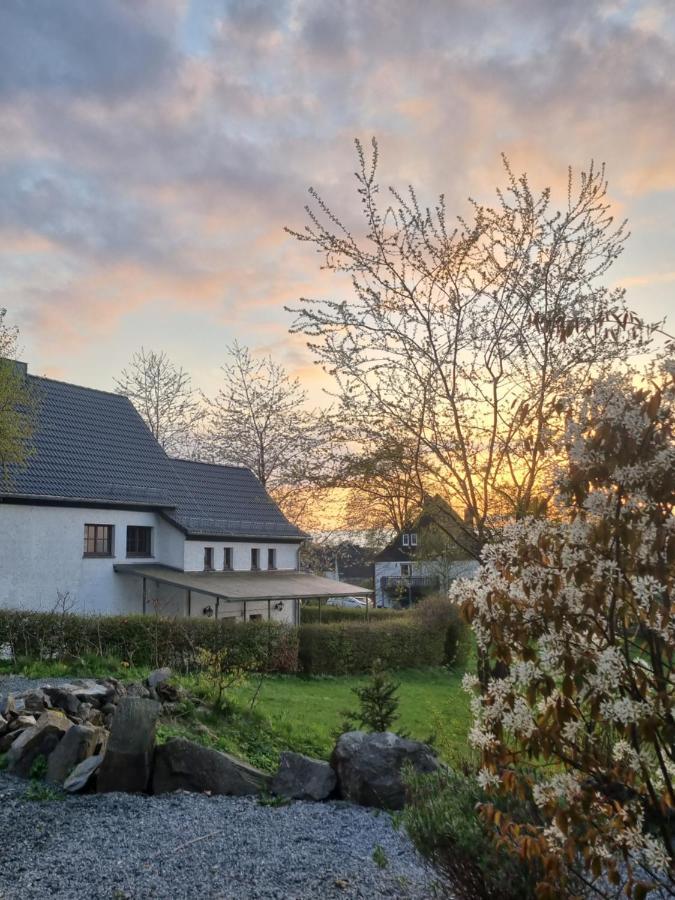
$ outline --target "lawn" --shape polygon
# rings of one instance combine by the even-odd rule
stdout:
[[[286,749],[325,758],[329,756],[346,711],[358,711],[358,700],[351,690],[366,681],[366,676],[314,677],[285,675],[265,677],[252,712],[249,705],[256,686],[255,679],[228,691],[228,708],[223,712],[195,710],[192,704],[186,704],[175,718],[163,720],[159,730],[159,741],[180,735],[240,756],[268,771],[277,769],[279,752]],[[467,737],[470,721],[469,697],[461,689],[462,672],[434,669],[401,671],[394,673],[399,683],[399,720],[392,728],[412,738],[433,743],[440,756],[449,762],[468,756]],[[118,660],[93,658],[71,662],[36,662],[25,660],[12,667],[19,674],[38,679],[59,676],[73,677],[113,675],[123,680],[139,680],[147,676],[148,669],[127,669]],[[203,693],[203,681],[195,677],[178,677],[179,681],[192,693]],[[11,663],[0,663],[0,675],[10,672]]]

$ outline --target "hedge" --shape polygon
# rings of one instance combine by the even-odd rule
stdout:
[[[386,668],[395,669],[440,666],[444,663],[446,634],[442,629],[430,631],[414,624],[409,617],[396,621],[392,620],[364,623],[305,624],[300,626],[299,662],[301,671],[307,674],[342,675],[363,673],[370,670],[374,659],[379,658]]]
[[[246,668],[263,667],[272,672],[296,672],[298,664],[298,630],[294,627],[266,621],[234,623],[230,620],[212,621],[193,619],[167,619],[154,616],[80,616],[69,614],[0,610],[0,647],[7,646],[15,658],[50,659],[77,658],[91,655],[117,658],[135,666],[169,666],[186,673],[197,668],[199,650],[215,650],[226,647],[232,652],[232,664]]]
[[[366,622],[366,616],[365,609],[329,606],[321,604],[321,623],[346,622]],[[389,609],[376,609],[369,609],[369,620],[378,621],[400,617],[406,615],[404,611]],[[310,605],[303,603],[301,610],[301,624],[313,624],[319,622],[319,608],[317,604]]]

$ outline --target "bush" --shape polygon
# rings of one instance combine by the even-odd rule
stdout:
[[[525,863],[494,843],[491,831],[482,821],[475,808],[487,798],[473,775],[447,770],[442,773],[423,775],[407,772],[405,777],[408,799],[401,818],[411,838],[422,853],[433,860],[448,877],[455,892],[461,897],[473,900],[528,900],[535,897],[536,877]]]
[[[366,622],[366,609],[334,607],[321,604],[321,623],[348,622]],[[318,604],[311,604],[303,603],[301,610],[301,624],[314,624],[319,622],[319,609]],[[402,611],[390,609],[371,609],[368,614],[371,621],[381,621],[399,618],[406,614]]]
[[[426,596],[411,612],[412,618],[422,629],[433,632],[442,632],[444,636],[444,664],[459,668],[463,668],[466,663],[470,647],[470,629],[463,619],[458,605],[446,596],[439,594]]]
[[[297,670],[298,656],[298,633],[296,628],[275,623],[259,622],[233,623],[227,620],[209,621],[190,619],[167,619],[153,616],[80,616],[69,614],[0,610],[0,646],[8,645],[14,658],[23,657],[40,660],[53,660],[85,657],[112,657],[126,661],[132,666],[169,666],[185,673],[200,668],[199,657],[204,652],[221,652],[225,647],[232,665],[247,669],[260,664],[269,672],[293,672]]]
[[[356,623],[308,624],[300,626],[299,662],[301,670],[307,674],[339,675],[358,674],[371,671],[373,660],[379,658],[385,668],[392,669],[437,667],[443,664],[444,657],[445,635],[441,632],[429,632],[406,616],[388,620]]]

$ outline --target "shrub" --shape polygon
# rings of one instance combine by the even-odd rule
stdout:
[[[494,844],[490,830],[479,817],[476,806],[488,799],[473,775],[450,770],[429,775],[419,775],[408,769],[405,775],[407,802],[400,819],[420,852],[432,859],[447,876],[452,885],[453,893],[469,900],[528,900],[535,897],[536,877],[526,864]]]
[[[299,629],[300,636],[299,659],[301,670],[307,674],[339,675],[358,674],[370,671],[374,659],[380,659],[384,667],[390,669],[435,667],[444,664],[444,634],[427,631],[406,617],[366,623],[302,624]]]
[[[569,428],[569,466],[560,486],[566,503],[557,521],[528,519],[505,530],[501,542],[485,550],[482,577],[456,588],[473,623],[479,649],[490,662],[485,683],[473,682],[475,722],[469,738],[482,755],[482,781],[498,798],[533,791],[541,818],[521,827],[503,817],[497,823],[493,804],[484,803],[483,814],[514,852],[542,858],[546,874],[539,886],[540,898],[558,898],[572,869],[593,883],[597,894],[608,896],[602,876],[615,886],[626,880],[624,895],[640,899],[659,886],[672,890],[675,865],[673,826],[675,759],[675,639],[671,603],[675,577],[675,377],[664,373],[660,382],[644,389],[618,377],[599,384],[583,404],[578,421]],[[535,785],[521,764],[535,758],[545,776]]]
[[[270,672],[293,672],[297,670],[298,638],[297,628],[276,623],[260,622],[233,623],[227,620],[211,621],[188,619],[167,619],[154,616],[87,616],[7,610],[0,610],[0,645],[9,645],[13,656],[42,660],[77,658],[86,656],[111,657],[126,661],[132,666],[170,666],[185,673],[200,668],[200,654],[227,651],[230,666],[248,669],[261,664]]]
[[[355,608],[348,608],[328,606],[322,603],[321,608],[321,623],[329,624],[336,622],[367,622],[365,609]],[[400,618],[407,613],[399,610],[371,608],[368,613],[368,620],[375,622]],[[303,603],[301,609],[301,624],[314,624],[319,622],[319,609],[318,604],[311,604]]]
[[[423,629],[434,632],[438,631],[444,634],[444,664],[462,669],[466,663],[470,647],[470,630],[462,616],[460,606],[446,596],[439,594],[426,596],[411,612],[412,619]]]

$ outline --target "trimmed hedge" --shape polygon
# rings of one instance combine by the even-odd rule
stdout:
[[[366,613],[364,609],[328,606],[322,603],[321,608],[321,623],[346,622],[356,622],[361,623],[366,621]],[[302,604],[301,611],[301,624],[314,624],[319,622],[319,608],[317,604]],[[376,621],[396,618],[405,615],[404,611],[389,609],[371,609],[368,614],[369,620]]]
[[[214,651],[226,647],[231,651],[231,664],[249,669],[261,667],[273,672],[296,672],[298,665],[298,630],[292,626],[263,622],[234,623],[230,620],[211,621],[192,619],[168,619],[151,616],[80,616],[69,614],[0,610],[0,646],[9,646],[13,656],[40,659],[76,658],[88,655],[119,658],[135,666],[169,666],[186,673],[197,668],[199,651],[203,649]]]
[[[368,623],[305,624],[299,627],[300,636],[299,659],[301,669],[305,674],[342,675],[370,672],[374,660],[380,658],[385,668],[394,669],[432,667],[440,666],[444,663],[446,634],[443,630],[430,631],[414,624],[408,616],[403,619]]]

